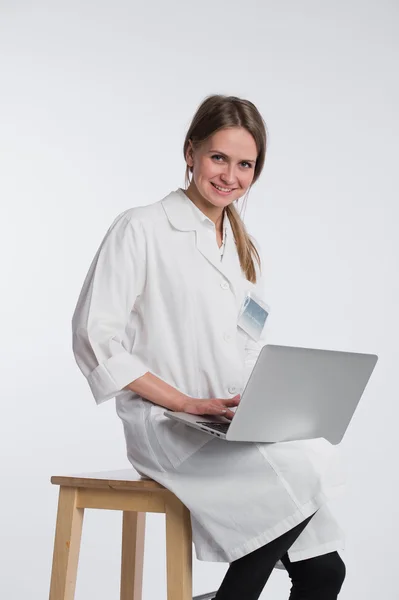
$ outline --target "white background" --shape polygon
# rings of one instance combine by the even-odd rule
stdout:
[[[397,516],[398,468],[395,456],[398,424],[398,198],[398,4],[392,0],[316,2],[187,1],[148,2],[108,1],[14,2],[0,1],[0,73],[1,316],[2,413],[0,423],[1,480],[1,562],[0,595],[8,600],[42,600],[48,596],[58,488],[50,484],[50,475],[129,467],[121,423],[115,413],[113,400],[97,407],[72,355],[70,319],[87,269],[114,216],[130,207],[155,202],[184,183],[183,139],[192,116],[206,95],[213,93],[236,95],[254,101],[268,124],[269,144],[264,172],[249,196],[244,223],[262,246],[271,309],[270,342],[275,343],[376,353],[380,359],[341,446],[348,473],[347,494],[330,505],[346,533],[346,577],[340,599],[397,599]],[[121,515],[115,512],[86,510],[76,600],[118,598],[119,587]],[[164,516],[149,514],[146,542],[144,600],[165,598]],[[218,588],[228,565],[194,560],[194,594]],[[290,583],[285,571],[274,571],[261,598],[288,599]]]

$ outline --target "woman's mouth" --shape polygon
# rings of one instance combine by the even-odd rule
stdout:
[[[234,188],[228,188],[219,186],[211,182],[212,185],[219,194],[225,196],[229,195],[233,190],[234,192]]]

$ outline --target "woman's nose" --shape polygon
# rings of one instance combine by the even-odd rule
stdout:
[[[223,173],[222,174],[222,178],[224,182],[227,185],[231,185],[235,182],[234,167],[231,167],[228,169]]]

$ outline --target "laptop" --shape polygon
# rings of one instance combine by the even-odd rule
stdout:
[[[230,441],[265,442],[280,442],[323,437],[333,444],[337,444],[342,440],[379,357],[371,354],[267,344],[262,348],[236,408],[234,416],[231,420],[223,416],[207,415],[196,415],[168,410],[164,412],[166,416],[201,430],[211,435]]]

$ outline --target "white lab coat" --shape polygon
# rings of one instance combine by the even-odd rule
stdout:
[[[175,493],[190,510],[194,544],[197,560],[231,562],[278,537],[318,510],[316,514],[288,551],[291,562],[344,548],[344,536],[326,503],[344,489],[344,478],[337,448],[323,438],[279,443],[228,442],[169,419],[163,415],[165,408],[122,388],[149,371],[189,396],[197,398],[229,398],[242,391],[267,335],[267,323],[259,342],[255,343],[237,325],[237,316],[247,289],[253,289],[266,302],[263,274],[255,286],[246,279],[241,269],[229,218],[224,216],[224,250],[222,256],[217,244],[215,224],[195,206],[180,187],[156,203],[129,209],[117,216],[105,236],[87,274],[72,320],[74,356],[98,404],[115,397],[117,412],[123,423],[129,461],[140,474],[154,479]],[[279,560],[276,567],[284,568]]]

